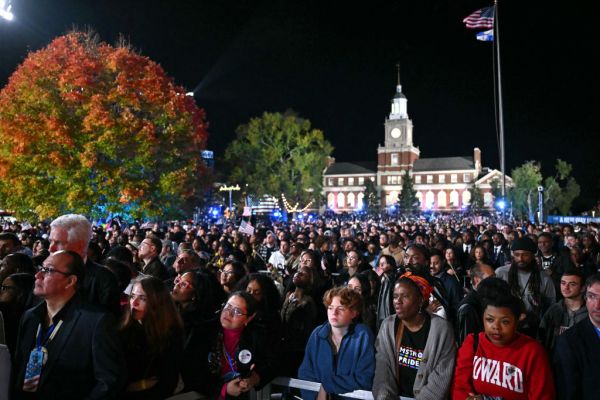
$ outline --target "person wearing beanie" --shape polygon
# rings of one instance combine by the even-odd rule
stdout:
[[[499,267],[495,272],[496,276],[508,282],[511,289],[511,293],[521,299],[525,305],[526,317],[521,323],[521,332],[535,338],[537,335],[538,328],[543,315],[550,306],[556,302],[556,294],[554,285],[551,278],[547,274],[543,273],[537,263],[535,256],[538,249],[536,243],[528,237],[524,236],[513,241],[511,245],[512,257],[511,265]]]

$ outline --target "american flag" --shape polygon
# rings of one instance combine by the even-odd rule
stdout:
[[[244,220],[242,220],[238,229],[240,233],[248,234],[249,235],[253,235],[255,230],[253,226],[248,222],[247,222]]]
[[[493,6],[480,9],[474,12],[464,19],[463,20],[467,28],[472,29],[488,29],[493,28],[494,24],[494,14],[495,10],[494,6]]]

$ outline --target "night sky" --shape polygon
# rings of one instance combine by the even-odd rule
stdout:
[[[492,1],[397,1],[352,3],[336,1],[212,1],[14,0],[15,22],[0,21],[0,82],[2,86],[29,51],[41,48],[73,27],[94,29],[104,42],[115,43],[121,33],[139,52],[157,62],[186,90],[194,90],[197,104],[206,110],[210,126],[208,147],[221,157],[237,126],[266,111],[293,110],[313,123],[335,147],[334,156],[339,161],[375,161],[377,145],[383,143],[383,125],[396,86],[396,63],[401,63],[401,82],[408,101],[408,113],[414,124],[414,141],[422,157],[471,156],[473,147],[481,147],[484,166],[499,168],[494,112],[492,44],[476,41],[474,31],[465,29],[461,19],[479,8],[491,5]],[[544,173],[551,174],[556,157],[572,163],[583,193],[576,206],[577,211],[593,206],[600,192],[599,129],[597,119],[600,109],[598,22],[600,6],[592,1],[564,2],[552,9],[553,2],[504,0],[500,5],[501,48],[506,144],[507,172],[528,160],[541,160]]]

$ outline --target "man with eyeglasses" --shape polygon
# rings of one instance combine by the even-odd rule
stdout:
[[[51,230],[49,236],[50,246],[48,251],[52,254],[61,250],[68,250],[77,253],[84,261],[85,265],[83,277],[80,281],[81,295],[89,302],[103,307],[114,314],[117,319],[120,314],[120,296],[116,277],[109,269],[87,258],[88,248],[92,235],[92,226],[85,216],[74,214],[68,214],[56,218],[50,225]]]
[[[142,273],[145,275],[149,275],[154,276],[164,281],[170,277],[166,266],[161,261],[159,257],[162,250],[162,241],[154,236],[149,236],[144,238],[139,247],[138,257],[143,262]]]
[[[178,255],[174,262],[173,266],[177,276],[164,281],[169,290],[172,291],[174,287],[175,281],[179,279],[186,273],[192,271],[199,270],[202,264],[202,261],[199,255],[195,251],[191,250],[182,250]]]
[[[21,320],[13,367],[13,399],[51,399],[116,398],[122,386],[125,370],[121,351],[116,334],[114,317],[100,308],[86,302],[78,293],[78,286],[82,279],[85,269],[83,259],[75,252],[67,250],[58,250],[48,257],[35,276],[34,294],[43,299],[42,303],[26,312]]]
[[[589,317],[579,322],[569,329],[562,335],[558,337],[554,359],[555,376],[557,385],[557,398],[562,399],[595,400],[600,398],[600,385],[598,381],[600,374],[600,273],[596,273],[586,280],[586,289],[585,298]]]

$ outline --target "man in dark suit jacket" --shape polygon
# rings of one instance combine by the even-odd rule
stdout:
[[[595,400],[600,399],[600,385],[598,381],[600,374],[600,273],[589,277],[586,283],[586,304],[589,318],[579,322],[559,336],[554,355],[554,366],[557,389],[558,399],[579,400]]]
[[[84,270],[84,263],[80,256],[72,251],[57,251],[49,256],[36,276],[34,294],[41,297],[44,301],[24,314],[21,322],[14,360],[13,391],[13,399],[75,400],[86,399],[114,399],[118,397],[124,382],[125,367],[121,350],[116,334],[113,316],[100,308],[87,303],[77,293],[77,287]]]
[[[495,269],[510,263],[511,261],[511,257],[510,250],[506,242],[502,233],[497,232],[493,234],[492,238],[493,246],[493,250],[491,256],[492,267]]]
[[[81,296],[92,304],[99,305],[114,314],[115,318],[119,318],[120,312],[120,294],[116,277],[109,269],[88,259],[87,254],[88,248],[92,235],[92,226],[85,216],[74,214],[68,214],[56,218],[51,224],[51,231],[49,237],[50,243],[49,252],[53,253],[60,250],[69,250],[78,253],[85,263],[83,279],[79,283]]]
[[[152,275],[164,281],[169,279],[169,273],[165,265],[158,259],[162,249],[162,244],[161,240],[153,236],[148,236],[140,243],[138,255],[143,264],[142,274],[147,275]]]

